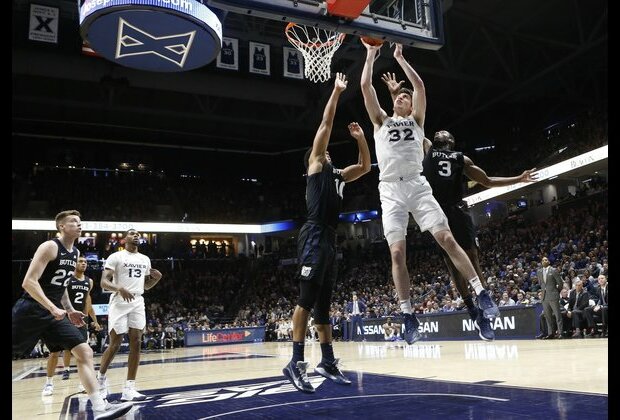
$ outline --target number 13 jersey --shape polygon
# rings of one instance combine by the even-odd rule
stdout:
[[[387,117],[379,130],[375,132],[374,136],[376,153],[380,172],[379,177],[380,181],[389,181],[410,180],[420,175],[422,171],[422,163],[424,156],[423,147],[424,131],[416,122],[412,117],[397,117]]]
[[[117,285],[123,287],[131,293],[140,295],[144,293],[144,287],[145,277],[150,274],[151,265],[150,258],[138,252],[131,253],[126,250],[121,250],[110,255],[105,264],[105,268],[114,271],[113,282]]]

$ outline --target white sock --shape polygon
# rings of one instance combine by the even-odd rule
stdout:
[[[53,377],[47,377],[46,385],[47,384],[52,384],[53,386]]]
[[[104,373],[98,372],[97,378],[100,379],[104,379],[105,381],[106,377],[106,374]]]
[[[133,388],[131,389],[135,388],[135,380],[127,380],[125,386],[127,388]]]
[[[475,276],[475,277],[469,280],[470,285],[474,288],[476,295],[479,295],[484,289],[478,276]]]
[[[401,310],[403,313],[410,314],[412,313],[412,309],[410,299],[405,299],[407,300],[400,300],[400,304]]]
[[[93,410],[96,411],[102,411],[104,410],[106,405],[105,402],[99,393],[100,392],[96,392],[92,394],[89,394],[89,398],[92,404]]]

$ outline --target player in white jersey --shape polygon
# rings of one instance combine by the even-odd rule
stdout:
[[[372,81],[373,67],[377,52],[382,46],[372,46],[362,41],[368,51],[361,79],[361,87],[366,108],[374,127],[375,145],[380,173],[379,191],[381,200],[383,229],[390,249],[392,264],[392,274],[399,298],[405,326],[405,339],[409,345],[421,338],[418,330],[419,322],[413,313],[410,298],[410,282],[406,262],[406,231],[410,211],[421,231],[429,230],[438,243],[446,252],[460,273],[468,279],[478,296],[478,303],[486,318],[492,319],[499,314],[497,307],[483,287],[468,256],[458,244],[449,228],[447,218],[434,197],[429,183],[421,173],[425,147],[424,128],[426,105],[425,87],[421,78],[403,56],[401,44],[395,44],[394,57],[414,87],[413,91],[403,88],[393,101],[393,113],[391,117],[381,108]]]
[[[106,372],[120,346],[124,335],[129,334],[129,350],[127,380],[123,390],[121,401],[141,401],[147,397],[135,390],[135,380],[139,364],[142,334],[146,324],[146,316],[143,295],[144,291],[153,287],[162,278],[162,273],[152,268],[150,258],[138,252],[140,233],[134,229],[129,229],[126,235],[125,250],[115,252],[107,258],[101,280],[102,288],[115,292],[110,298],[108,320],[108,327],[110,339],[109,346],[102,356],[98,379],[101,394],[105,398],[107,394],[107,387]]]

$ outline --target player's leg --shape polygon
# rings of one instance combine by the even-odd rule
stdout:
[[[42,391],[42,396],[49,396],[53,394],[54,388],[53,384],[53,380],[58,362],[60,352],[51,352],[48,357],[47,364],[47,375],[46,382]]]
[[[48,345],[51,351],[57,351],[62,348],[70,350],[76,358],[78,373],[81,382],[85,387],[92,405],[95,420],[106,418],[107,419],[117,418],[128,412],[133,407],[129,404],[113,405],[106,402],[99,392],[93,362],[93,356],[92,349],[85,343],[83,333],[70,322],[67,317],[61,320],[52,323],[47,330],[43,334],[43,338]]]
[[[319,334],[319,339],[321,348],[322,356],[321,362],[315,367],[315,372],[337,383],[347,385],[352,383],[340,370],[338,366],[339,360],[334,357],[332,342],[332,331],[329,319],[329,313],[333,288],[337,274],[337,263],[334,249],[331,255],[331,260],[328,264],[325,274],[314,309],[315,325]]]
[[[63,363],[64,367],[62,379],[67,381],[70,377],[70,370],[71,352],[69,351],[63,351]]]
[[[122,416],[132,409],[132,403],[110,404],[104,399],[99,391],[99,386],[93,364],[93,351],[87,343],[82,343],[72,348],[71,351],[76,358],[78,373],[80,380],[89,396],[93,408],[94,419],[112,419]]]
[[[304,350],[307,325],[310,312],[316,301],[325,269],[325,263],[321,241],[322,227],[312,224],[305,224],[300,232],[298,246],[299,275],[300,283],[300,295],[293,316],[293,353],[291,361],[283,368],[283,373],[296,388],[302,392],[311,393],[315,391],[308,379],[306,371],[308,364],[305,360]]]
[[[425,178],[422,176],[411,181],[411,192],[409,196],[411,211],[422,232],[429,230],[437,242],[445,251],[460,274],[464,276],[475,291],[478,298],[478,305],[484,312],[484,318],[491,319],[499,315],[499,310],[487,292],[483,287],[470,259],[463,249],[457,242],[448,225],[448,219],[432,194],[432,190]]]
[[[401,193],[402,183],[394,182],[380,182],[379,188],[382,211],[382,221],[384,233],[390,250],[393,278],[405,324],[405,339],[409,345],[420,339],[420,335],[418,331],[419,322],[413,313],[410,297],[410,290],[411,286],[406,263],[406,246],[405,239],[409,216],[406,202],[401,199]]]
[[[127,379],[123,391],[121,399],[123,401],[141,401],[146,399],[146,395],[140,393],[136,390],[135,381],[140,359],[140,355],[142,332],[146,323],[144,320],[144,325],[142,329],[130,327],[128,332],[129,340],[129,347],[128,366]],[[136,321],[135,325],[140,325],[140,323]]]

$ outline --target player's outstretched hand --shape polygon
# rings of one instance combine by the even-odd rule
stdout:
[[[401,87],[405,82],[404,80],[398,81],[397,81],[394,73],[391,73],[387,72],[382,75],[381,79],[387,86],[391,95],[397,95],[399,92]]]
[[[356,139],[360,139],[364,138],[364,133],[362,129],[357,122],[351,122],[348,126],[349,131],[352,137]]]
[[[337,72],[339,73],[336,73],[334,89],[339,92],[341,92],[345,90],[347,86],[348,82],[346,79],[346,77],[343,73]]]
[[[538,178],[538,173],[534,173],[536,170],[536,168],[532,168],[532,169],[524,171],[520,176],[521,180],[521,182],[533,182],[537,180]]]

